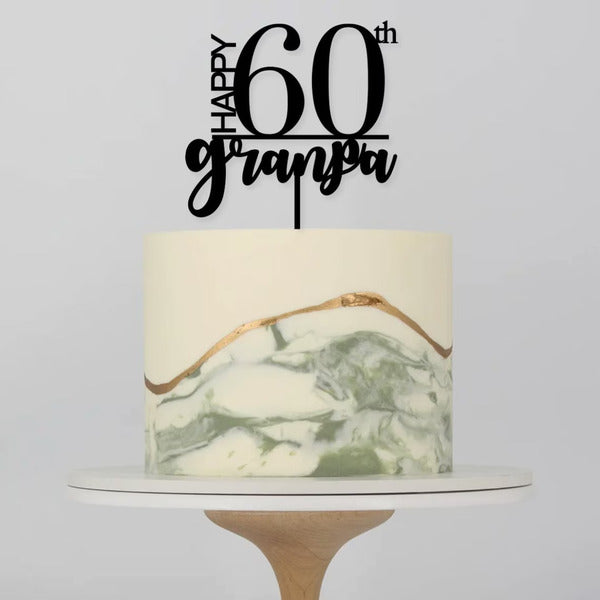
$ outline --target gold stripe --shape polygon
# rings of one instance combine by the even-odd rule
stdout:
[[[159,384],[154,384],[145,377],[145,384],[148,390],[158,395],[164,394],[172,390],[185,378],[194,372],[211,357],[245,333],[257,328],[272,325],[281,320],[300,314],[346,307],[369,306],[383,311],[399,319],[427,341],[437,353],[446,358],[452,353],[452,346],[446,349],[430,337],[416,322],[390,303],[381,295],[371,292],[357,292],[342,295],[319,304],[294,310],[275,316],[249,322],[238,327],[221,339],[205,352],[196,362],[183,372],[168,382]]]

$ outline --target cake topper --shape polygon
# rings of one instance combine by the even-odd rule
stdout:
[[[188,144],[185,154],[187,169],[201,176],[188,197],[188,209],[195,217],[207,217],[218,209],[225,195],[228,163],[235,159],[243,161],[242,183],[249,187],[262,175],[275,177],[281,183],[293,182],[294,210],[294,228],[299,229],[301,225],[301,181],[307,176],[317,183],[321,194],[327,196],[334,194],[340,186],[345,175],[356,170],[382,184],[388,181],[396,165],[397,155],[381,147],[371,147],[372,142],[389,139],[389,135],[371,133],[378,121],[384,104],[385,90],[385,66],[381,45],[398,43],[396,31],[386,20],[371,31],[360,24],[344,23],[330,28],[323,35],[313,51],[311,93],[315,113],[323,130],[301,135],[295,131],[307,109],[306,94],[297,78],[290,72],[278,66],[265,66],[253,69],[252,63],[257,48],[265,36],[278,31],[284,31],[283,50],[293,52],[301,47],[301,35],[292,25],[281,23],[266,25],[251,35],[242,47],[236,61],[234,53],[239,44],[212,34],[210,87],[213,94],[211,117],[213,121],[210,139],[196,138]],[[335,123],[331,103],[330,86],[331,51],[335,38],[345,31],[359,32],[366,51],[367,95],[363,121],[351,131],[341,131]],[[284,123],[277,132],[266,133],[258,128],[252,117],[250,88],[254,77],[265,72],[275,73],[284,83],[287,97]],[[284,143],[291,140],[303,140],[315,144],[301,151],[289,149]],[[278,149],[264,148],[269,141],[278,141]],[[200,199],[200,191],[206,188],[207,192]]]

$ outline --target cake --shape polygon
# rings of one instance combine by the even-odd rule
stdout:
[[[445,234],[376,230],[211,230],[149,234],[144,241],[144,306],[146,421],[146,471],[152,474],[242,477],[252,476],[331,477],[441,473],[452,469],[452,423],[451,238]]]

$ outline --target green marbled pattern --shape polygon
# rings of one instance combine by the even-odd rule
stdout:
[[[164,397],[158,397],[148,419],[147,440],[147,470],[164,474],[182,474],[335,476],[445,472],[452,467],[452,387],[451,360],[441,358],[431,350],[415,351],[399,340],[375,331],[358,331],[311,344],[296,340],[286,341],[277,325],[269,328],[274,350],[254,362],[229,360],[203,374],[202,367]],[[296,389],[301,381],[311,399],[305,410],[287,412],[286,393],[276,400],[283,410],[258,410],[253,415],[253,405],[261,402],[254,397],[247,407],[239,402],[233,410],[222,395],[224,382],[237,381],[252,381],[260,377],[268,396],[270,378],[275,377],[282,382],[283,389]]]

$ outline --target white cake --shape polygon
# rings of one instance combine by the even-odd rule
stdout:
[[[375,474],[396,475],[450,471],[452,464],[452,400],[451,239],[443,234],[388,231],[346,230],[232,230],[159,233],[145,237],[145,287],[146,470],[151,473],[205,476],[345,476]]]

